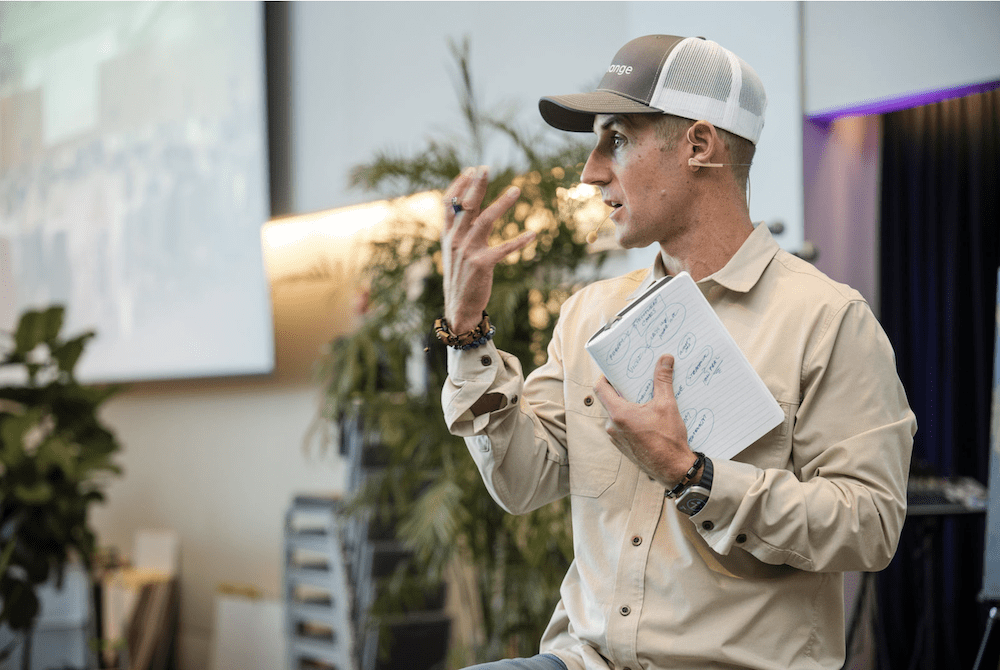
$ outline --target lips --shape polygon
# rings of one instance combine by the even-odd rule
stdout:
[[[623,207],[622,203],[610,200],[604,200],[603,202],[614,210],[610,213],[610,218],[614,219],[614,218],[621,209]]]

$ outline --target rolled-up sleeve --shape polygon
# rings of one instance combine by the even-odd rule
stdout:
[[[761,468],[746,462],[722,461],[715,463],[716,474],[710,501],[692,521],[714,550],[725,555],[736,545],[768,564],[787,564],[808,571],[871,571],[883,569],[893,557],[906,513],[906,482],[916,422],[896,372],[894,355],[888,339],[865,302],[856,300],[847,302],[824,327],[804,361],[801,380],[801,400],[793,416],[790,469]]]
[[[548,347],[548,361],[525,380],[518,358],[497,349],[492,342],[476,349],[462,351],[451,349],[448,356],[449,375],[442,392],[442,403],[448,428],[453,434],[464,437],[468,448],[494,500],[506,510],[516,514],[528,512],[568,494],[568,462],[565,441],[562,371],[558,327]]]

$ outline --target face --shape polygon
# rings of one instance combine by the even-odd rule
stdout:
[[[690,174],[683,169],[681,139],[674,150],[666,150],[664,141],[657,132],[651,115],[598,115],[595,119],[596,146],[591,153],[581,176],[581,181],[599,187],[603,201],[614,209],[610,217],[615,224],[618,243],[625,248],[640,248],[655,242],[665,243],[683,230],[689,204],[687,182]]]

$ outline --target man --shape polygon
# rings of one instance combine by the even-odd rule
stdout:
[[[511,513],[523,513],[566,495],[571,496],[575,555],[538,656],[494,666],[578,670],[749,668],[840,668],[845,658],[843,572],[881,570],[894,554],[904,517],[906,479],[915,421],[896,374],[891,346],[861,295],[779,248],[765,227],[751,224],[746,201],[746,176],[761,129],[766,100],[760,79],[747,64],[715,43],[699,38],[647,35],[622,47],[595,93],[542,98],[539,109],[547,122],[562,130],[595,132],[598,139],[580,179],[600,189],[622,247],[661,246],[653,268],[592,284],[564,304],[544,364],[523,381],[519,362],[492,345],[493,325],[484,318],[494,265],[533,240],[531,232],[492,249],[487,240],[494,224],[519,196],[513,188],[482,210],[486,169],[467,170],[450,185],[443,241],[445,260],[445,316],[438,333],[449,345],[449,379],[443,392],[446,420],[453,433],[464,436],[493,498]],[[636,406],[618,396],[583,348],[587,338],[659,277],[689,271],[784,412],[784,422],[731,460],[703,459],[690,449],[673,394],[673,359],[667,355],[657,364],[652,401]]]

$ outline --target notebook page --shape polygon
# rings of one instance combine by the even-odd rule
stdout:
[[[618,319],[591,338],[586,347],[620,395],[631,402],[644,403],[653,398],[653,375],[657,361],[665,352],[674,356],[674,394],[688,433],[690,448],[716,458],[731,458],[779,424],[784,417],[779,406],[689,275],[685,271],[654,289],[621,312]]]

